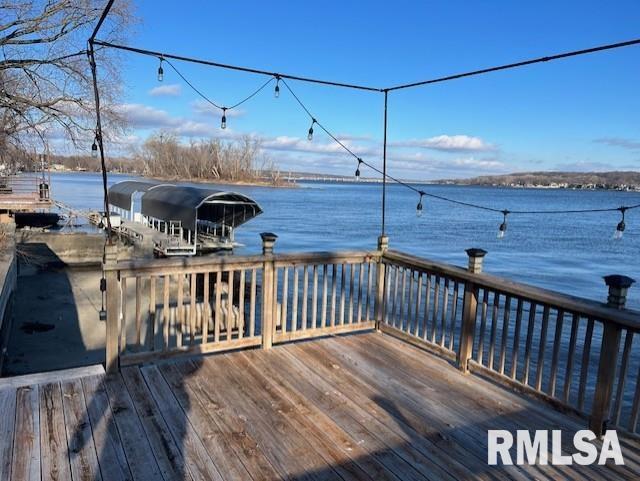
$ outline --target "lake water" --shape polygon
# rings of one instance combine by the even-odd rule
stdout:
[[[454,205],[434,199],[425,199],[423,217],[416,217],[417,194],[401,186],[389,184],[387,194],[387,230],[391,248],[466,267],[467,257],[464,251],[470,247],[481,247],[489,252],[485,260],[485,272],[583,297],[605,301],[607,289],[601,277],[610,274],[623,274],[640,280],[640,210],[627,212],[627,229],[621,241],[613,241],[612,235],[619,220],[618,212],[562,215],[510,215],[506,237],[500,240],[496,236],[502,215]],[[269,231],[278,234],[277,251],[300,251],[374,249],[380,230],[381,184],[304,183],[295,188],[278,188],[216,185],[210,187],[233,190],[248,195],[260,204],[265,213],[236,230],[236,239],[244,245],[236,254],[258,253],[261,249],[260,232]],[[614,207],[640,203],[640,193],[608,191],[580,191],[553,189],[511,189],[483,187],[424,185],[423,190],[467,202],[478,203],[501,209],[521,210],[542,209],[580,209]],[[101,176],[94,173],[52,173],[52,194],[55,199],[79,209],[102,209]],[[640,310],[640,284],[632,287],[628,300],[628,307]],[[110,183],[131,178],[123,175],[109,175]]]

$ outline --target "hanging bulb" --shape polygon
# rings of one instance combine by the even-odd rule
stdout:
[[[221,120],[221,129],[226,129],[226,108],[223,108],[223,114]]]
[[[96,158],[98,155],[98,148],[95,138],[91,147],[92,155],[93,158]]]
[[[355,172],[355,176],[357,182],[358,181],[360,180],[360,166],[362,162],[362,161],[359,157],[358,159],[358,164],[357,168]]]
[[[160,58],[160,63],[158,68],[157,77],[158,81],[161,82],[163,81],[164,73],[162,65],[163,61],[163,58]]]
[[[313,130],[313,126],[316,122],[316,120],[314,119],[312,119],[312,123],[308,131],[308,135],[307,137],[309,141],[312,141],[313,139],[313,135],[314,131]]]
[[[275,98],[279,98],[280,94],[280,89],[279,85],[280,77],[276,77],[276,85],[274,90],[274,94]]]
[[[499,227],[499,230],[497,236],[498,239],[502,239],[505,236],[507,228],[507,216],[509,213],[509,211],[504,209],[503,214],[503,221]]]
[[[422,199],[425,194],[425,193],[421,191],[419,201],[416,207],[416,213],[417,217],[421,217],[423,213],[423,208]]]
[[[617,240],[621,239],[623,236],[624,231],[626,227],[625,222],[625,214],[626,208],[622,207],[618,210],[620,210],[622,217],[621,221],[618,223],[616,229],[614,233],[613,238]]]

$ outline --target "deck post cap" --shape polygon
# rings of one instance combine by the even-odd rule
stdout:
[[[264,241],[269,241],[274,242],[276,241],[278,237],[276,234],[268,232],[262,232],[264,233],[260,233],[261,239]]]
[[[469,257],[480,257],[480,258],[484,257],[487,253],[487,251],[483,249],[479,248],[470,248],[465,251]]]
[[[613,275],[608,275],[603,277],[604,280],[607,286],[611,288],[629,288],[635,281],[634,279],[627,276],[615,274]]]

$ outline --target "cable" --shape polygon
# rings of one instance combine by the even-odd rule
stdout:
[[[238,107],[246,102],[255,96],[274,80],[274,77],[271,78],[264,83],[256,90],[244,99],[229,107],[225,107],[217,104],[209,98],[201,91],[196,87],[175,67],[171,61],[163,57],[160,57],[161,62],[166,62],[179,76],[191,89],[207,102],[213,106],[219,109],[224,111],[233,109]]]
[[[285,80],[281,79],[283,84],[303,110],[309,116],[313,123],[317,125],[335,142],[344,150],[358,161],[357,176],[359,178],[360,171],[359,169],[360,165],[364,165],[390,180],[411,190],[420,195],[421,198],[425,196],[454,204],[487,211],[504,214],[506,219],[506,214],[518,214],[527,215],[591,213],[623,211],[640,208],[640,204],[611,208],[589,209],[555,210],[519,210],[501,209],[473,203],[458,200],[424,191],[383,171],[362,159],[332,133],[329,129],[324,126],[302,101]]]

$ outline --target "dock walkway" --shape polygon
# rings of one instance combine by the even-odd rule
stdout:
[[[637,479],[640,475],[640,444],[635,438],[621,437],[625,466],[487,466],[487,429],[562,429],[564,446],[573,448],[572,435],[584,426],[584,421],[549,409],[546,404],[510,392],[477,376],[465,376],[446,361],[388,335],[373,332],[282,345],[269,350],[253,350],[125,368],[113,375],[92,375],[41,384],[0,386],[0,480],[42,479],[107,480],[292,480],[365,480],[560,479]]]

